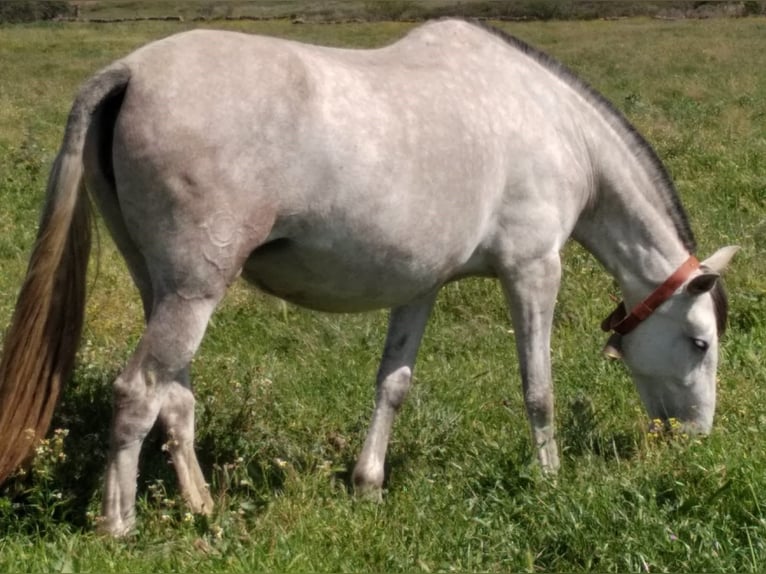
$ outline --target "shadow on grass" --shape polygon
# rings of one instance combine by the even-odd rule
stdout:
[[[594,455],[600,457],[606,461],[619,460],[632,460],[639,454],[638,439],[635,431],[605,429],[599,424],[593,402],[587,397],[578,397],[570,401],[569,408],[565,412],[558,430],[559,446],[567,456],[574,458],[590,455]]]
[[[402,478],[410,474],[409,469],[413,463],[413,456],[409,456],[403,452],[392,452],[387,455],[384,464],[384,477],[382,487],[384,492],[391,488],[396,489],[401,482]],[[349,495],[356,495],[355,486],[353,480],[353,471],[358,458],[358,454],[346,457],[343,461],[343,465],[345,470],[335,473],[335,478],[343,483]]]
[[[0,538],[7,535],[41,535],[64,524],[75,530],[86,531],[93,529],[95,517],[100,515],[101,495],[109,446],[110,425],[112,416],[112,383],[118,372],[102,374],[79,373],[66,389],[54,416],[48,437],[38,447],[35,457],[12,476],[0,488]],[[284,474],[269,464],[262,464],[256,459],[231,473],[231,465],[219,464],[220,460],[234,460],[234,454],[217,444],[213,436],[207,434],[197,445],[197,451],[205,476],[212,482],[214,498],[221,500],[228,496],[243,494],[253,501],[253,508],[264,505],[256,502],[266,497],[257,493],[272,494],[283,487]],[[160,426],[156,424],[145,440],[141,453],[137,497],[153,504],[152,487],[162,483],[165,497],[174,498],[179,495],[175,472],[168,456],[161,448],[166,438]],[[222,478],[222,469],[233,475]]]
[[[98,513],[108,448],[111,414],[111,382],[117,373],[80,375],[67,390],[54,418],[52,429],[64,429],[68,432],[61,453],[52,448],[38,456],[26,475],[13,477],[0,490],[0,535],[26,532],[43,533],[50,527],[64,523],[75,529],[90,530]],[[211,483],[213,496],[224,509],[230,501],[248,500],[249,512],[257,515],[285,485],[286,471],[280,467],[278,457],[289,449],[265,427],[253,426],[251,413],[245,408],[208,423],[215,425],[215,432],[204,432],[198,437],[197,452],[205,475]],[[607,460],[631,459],[639,454],[635,432],[605,432],[598,423],[593,405],[587,399],[575,399],[563,414],[558,436],[567,457],[595,455]],[[468,482],[474,494],[489,493],[500,489],[510,496],[520,495],[535,487],[538,479],[531,449],[522,452],[470,457]],[[161,481],[166,496],[173,498],[179,495],[174,471],[161,447],[165,439],[161,429],[155,428],[146,439],[142,452],[138,496],[151,502],[151,487]],[[331,459],[336,469],[332,477],[352,496],[354,492],[353,471],[360,441],[347,438],[360,436],[365,425],[361,420],[329,435],[327,450],[317,459]],[[423,444],[401,444],[390,452],[385,465],[384,490],[399,488],[406,477],[414,474],[419,463],[441,466],[448,475],[450,467],[441,460],[450,455],[418,452]],[[318,456],[294,453],[291,463],[298,472],[309,471]],[[250,446],[244,453],[242,440]]]
[[[43,535],[66,524],[71,530],[87,532],[94,528],[94,518],[100,515],[100,501],[109,446],[109,427],[112,414],[110,376],[68,389],[54,417],[51,434],[33,461],[6,482],[0,489],[0,538],[10,535]],[[243,464],[224,464],[216,461],[234,460],[233,454],[216,447],[214,436],[207,435],[196,448],[205,475],[211,482],[212,494],[218,505],[225,506],[230,499],[245,500],[248,514],[257,514],[284,485],[285,473],[271,463],[257,458]],[[161,428],[155,426],[146,438],[142,449],[137,494],[138,501],[145,499],[150,508],[157,504],[154,489],[158,483],[162,485],[163,498],[176,498],[180,495],[174,470],[169,458],[162,448],[165,438]]]
[[[77,529],[89,528],[89,514],[94,508],[94,494],[100,490],[108,449],[109,421],[111,417],[111,380],[115,374],[78,376],[65,390],[64,395],[55,412],[48,438],[41,443],[34,458],[4,483],[0,492],[0,534],[43,533],[51,526],[64,522]]]

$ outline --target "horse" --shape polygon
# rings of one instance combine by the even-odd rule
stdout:
[[[481,23],[450,19],[423,24],[388,46],[364,50],[340,49],[235,32],[194,30],[152,42],[97,72],[78,90],[49,179],[39,230],[5,343],[0,370],[0,480],[22,463],[48,428],[62,386],[71,373],[83,323],[93,203],[98,208],[140,294],[146,323],[140,342],[113,384],[113,412],[100,528],[117,537],[133,530],[139,453],[146,435],[157,422],[164,428],[181,495],[194,513],[211,513],[214,504],[194,450],[194,399],[188,370],[210,318],[231,283],[240,277],[266,292],[300,306],[333,313],[390,308],[388,331],[377,377],[373,419],[351,477],[357,491],[374,495],[382,489],[386,451],[395,417],[410,388],[418,348],[440,286],[470,275],[498,278],[510,310],[532,440],[541,469],[552,474],[560,465],[555,434],[550,349],[553,312],[561,275],[560,252],[570,237],[585,247],[618,281],[624,300],[602,325],[611,334],[608,351],[623,358],[651,418],[674,419],[701,433],[710,432],[714,416],[719,339],[726,325],[727,302],[719,277],[738,248],[725,246],[703,261],[696,259],[694,237],[669,175],[654,150],[617,109],[560,63],[511,35]]]

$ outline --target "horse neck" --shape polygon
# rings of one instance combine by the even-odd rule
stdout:
[[[611,129],[593,140],[599,142],[592,147],[592,159],[595,174],[593,196],[590,206],[582,213],[574,232],[574,237],[590,251],[619,282],[626,304],[632,307],[659,285],[689,257],[691,233],[685,241],[678,227],[686,225],[680,206],[674,204],[673,191],[667,177],[644,142],[633,142],[618,130]]]

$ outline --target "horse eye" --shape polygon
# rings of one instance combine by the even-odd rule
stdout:
[[[692,338],[692,342],[697,349],[703,352],[708,350],[709,346],[708,342],[704,340],[696,338]]]

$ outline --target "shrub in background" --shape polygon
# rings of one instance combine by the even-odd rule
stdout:
[[[57,18],[74,16],[75,10],[74,8],[68,1],[62,0],[4,0],[0,2],[0,23],[11,23],[30,22],[44,20],[52,20]]]

